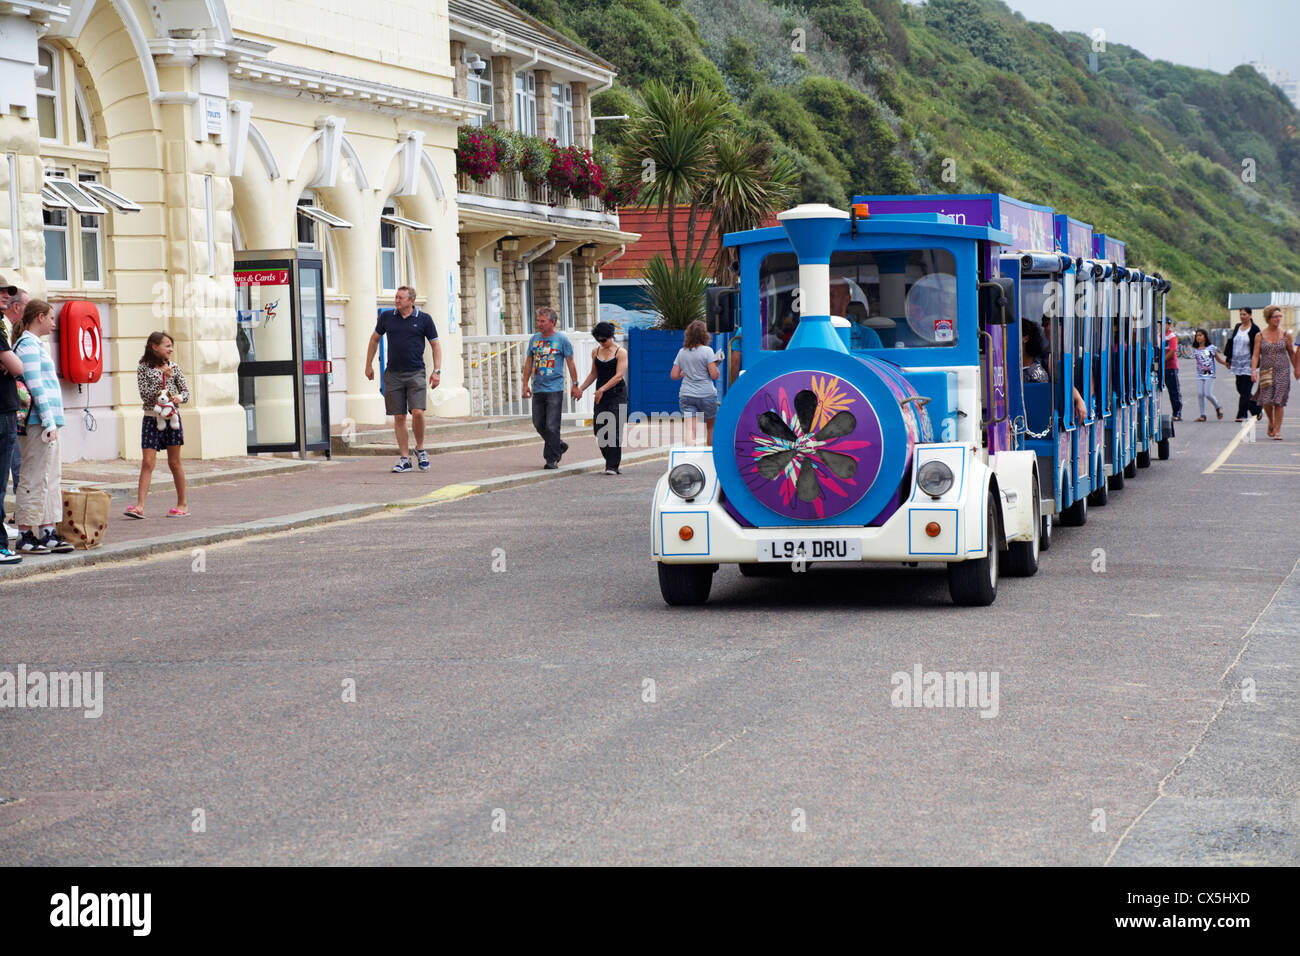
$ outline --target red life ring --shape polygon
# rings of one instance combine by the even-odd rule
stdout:
[[[93,303],[85,301],[69,301],[63,306],[60,317],[59,346],[61,373],[66,381],[76,384],[90,384],[99,381],[103,370],[103,353],[102,334],[98,309]]]

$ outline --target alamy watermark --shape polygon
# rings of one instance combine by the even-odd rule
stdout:
[[[103,671],[28,671],[26,664],[18,664],[16,671],[0,670],[0,708],[34,709],[51,708],[82,709],[86,718],[95,719],[103,714]]]
[[[999,688],[1000,672],[979,671],[951,672],[924,671],[921,663],[915,663],[911,672],[899,671],[892,674],[891,706],[898,708],[916,707],[979,708],[981,719],[998,717],[1000,707]]]

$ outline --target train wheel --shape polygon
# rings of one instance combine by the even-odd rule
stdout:
[[[1123,473],[1124,477],[1127,479],[1135,478],[1137,476],[1138,466],[1136,461],[1132,461],[1124,466]]]
[[[666,603],[673,606],[692,605],[700,605],[706,602],[710,592],[715,565],[674,565],[661,562],[657,564],[661,593]]]
[[[1027,577],[1032,576],[1038,571],[1039,561],[1042,520],[1038,486],[1036,478],[1033,484],[1034,531],[1032,540],[1009,542],[1009,548],[1007,573],[1012,576]]]
[[[949,589],[953,603],[960,606],[987,606],[992,604],[996,598],[999,572],[999,552],[996,534],[997,526],[994,511],[994,503],[991,497],[986,517],[986,540],[988,544],[987,554],[983,558],[957,562],[952,562],[947,565]]]
[[[1063,525],[1074,527],[1086,525],[1087,517],[1087,500],[1086,496],[1077,500],[1061,512],[1061,520]]]
[[[1159,460],[1168,460],[1170,457],[1170,447],[1168,438],[1162,438],[1157,444],[1157,452]]]
[[[1139,451],[1136,456],[1136,465],[1140,468],[1148,468],[1151,464],[1151,460],[1150,449]]]
[[[1107,480],[1102,480],[1094,491],[1088,494],[1087,499],[1088,504],[1095,507],[1100,507],[1104,506],[1108,503],[1109,493],[1109,484]]]

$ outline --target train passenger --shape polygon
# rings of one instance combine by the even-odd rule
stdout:
[[[1252,378],[1260,384],[1256,398],[1268,419],[1268,435],[1275,440],[1282,440],[1280,433],[1284,408],[1288,399],[1291,379],[1290,374],[1294,366],[1296,353],[1291,333],[1281,328],[1282,310],[1280,306],[1270,305],[1264,311],[1266,327],[1256,339],[1252,363]]]
[[[1196,421],[1203,422],[1207,420],[1205,404],[1207,399],[1215,408],[1218,419],[1224,418],[1222,408],[1212,392],[1216,377],[1215,363],[1229,364],[1222,358],[1217,347],[1211,343],[1208,333],[1203,329],[1197,329],[1193,337],[1193,348],[1197,369],[1197,396],[1200,415]]]
[[[1036,323],[1026,320],[1022,325],[1022,373],[1025,382],[1049,383],[1049,377],[1041,360],[1046,351],[1045,338],[1042,328]]]

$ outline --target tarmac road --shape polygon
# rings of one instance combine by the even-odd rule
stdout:
[[[1300,863],[1300,698],[1293,686],[1300,639],[1299,440],[1241,445],[1213,474],[1203,474],[1237,431],[1228,420],[1179,424],[1173,460],[1153,463],[1079,529],[1061,528],[1036,578],[1004,579],[991,609],[952,608],[943,573],[887,567],[848,571],[817,568],[784,580],[747,579],[725,566],[704,609],[665,607],[648,554],[649,498],[662,464],[632,467],[620,478],[586,474],[386,516],[29,580],[0,588],[7,620],[34,622],[0,638],[0,669],[103,671],[103,716],[63,710],[0,709],[0,857],[11,864],[834,863],[915,864]],[[922,670],[998,673],[998,709],[891,707],[892,674]],[[1243,702],[1240,681],[1256,680],[1256,701]]]

